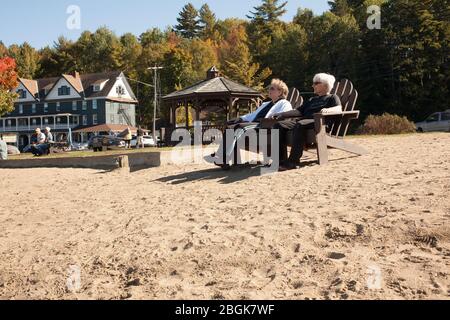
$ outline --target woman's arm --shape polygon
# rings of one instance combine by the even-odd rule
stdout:
[[[282,120],[288,118],[300,117],[302,116],[301,112],[297,109],[295,109],[293,110],[277,114],[272,117],[277,120]]]

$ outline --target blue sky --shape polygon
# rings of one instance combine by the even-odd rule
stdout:
[[[138,35],[150,28],[157,27],[164,29],[168,26],[175,25],[178,14],[186,3],[191,2],[199,9],[203,3],[207,3],[220,19],[231,17],[245,18],[247,13],[262,2],[258,0],[161,0],[128,0],[124,1],[110,0],[42,0],[38,1],[30,0],[18,1],[20,2],[8,1],[2,4],[0,14],[0,40],[8,46],[14,43],[22,43],[26,41],[36,48],[52,45],[58,36],[62,35],[70,39],[77,39],[83,30],[95,31],[99,26],[107,26],[119,35],[128,32]],[[289,0],[287,7],[288,12],[282,19],[291,20],[299,7],[312,9],[318,15],[328,9],[327,0]],[[81,10],[81,30],[70,30],[65,26],[69,15],[65,12],[70,5],[78,5]]]

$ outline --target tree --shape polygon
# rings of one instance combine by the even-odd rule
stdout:
[[[215,14],[212,12],[208,5],[209,4],[204,4],[201,8],[199,12],[199,17],[200,17],[199,21],[201,30],[200,34],[203,40],[204,39],[214,39],[216,35],[215,32],[216,22],[217,22]]]
[[[136,78],[138,73],[138,64],[139,58],[142,53],[142,47],[137,38],[132,33],[128,33],[121,36],[120,41],[121,47],[120,60],[120,69],[124,72],[126,72],[129,77]]]
[[[94,33],[87,31],[83,32],[78,40],[74,45],[73,51],[77,66],[78,71],[88,73],[94,73],[103,72],[120,69],[121,62],[120,59],[122,46],[119,39],[112,31],[105,27],[101,27]]]
[[[1,58],[5,57],[8,53],[8,48],[4,45],[2,41],[0,41],[0,58]]]
[[[269,64],[266,56],[271,44],[273,34],[283,32],[284,24],[279,18],[287,12],[285,8],[287,1],[279,4],[279,0],[262,0],[262,5],[254,7],[255,12],[251,11],[247,17],[251,20],[248,26],[247,31],[249,38],[250,48],[253,56],[265,66]]]
[[[245,85],[261,90],[264,86],[264,82],[272,73],[269,68],[261,68],[259,63],[254,63],[249,47],[247,43],[248,39],[244,26],[239,26],[233,30],[225,40],[220,44],[220,58],[222,71],[227,77]]]
[[[184,6],[177,19],[178,23],[174,28],[182,37],[190,39],[198,37],[201,28],[200,26],[200,22],[198,18],[198,12],[192,4],[188,2],[188,4]]]
[[[328,5],[329,4],[331,8],[330,11],[336,15],[339,16],[344,16],[348,14],[352,13],[352,11],[349,5],[347,0],[336,0],[332,1],[328,1]]]
[[[18,73],[20,77],[29,79],[33,79],[39,71],[39,55],[37,51],[26,42],[21,45],[13,45],[9,47],[8,54],[11,57],[15,59]]]
[[[16,88],[18,84],[17,77],[18,79],[15,60],[9,57],[5,57],[0,59],[0,116],[8,112],[12,111],[14,106],[14,102],[17,98],[17,94],[11,91]]]
[[[41,64],[40,72],[37,77],[41,78],[48,77],[55,77],[59,76],[64,73],[70,73],[76,71],[84,71],[80,69],[78,61],[76,59],[76,55],[74,43],[70,41],[63,37],[59,37],[52,48],[46,47],[40,50]]]
[[[247,19],[248,18],[259,23],[274,23],[278,22],[280,17],[286,13],[285,5],[287,5],[287,1],[279,5],[279,0],[262,0],[262,5],[254,7],[255,12],[250,11],[251,15],[247,15]]]

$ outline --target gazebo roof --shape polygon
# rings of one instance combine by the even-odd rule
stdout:
[[[163,100],[176,100],[185,98],[207,96],[215,95],[228,96],[239,95],[255,97],[261,97],[260,93],[252,88],[243,85],[228,79],[219,75],[218,70],[213,66],[207,73],[207,79],[206,79],[179,91],[174,92],[163,97]]]

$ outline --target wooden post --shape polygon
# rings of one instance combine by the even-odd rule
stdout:
[[[124,169],[129,168],[129,161],[128,156],[120,156],[117,158],[118,168],[122,169],[124,168],[126,168]]]

